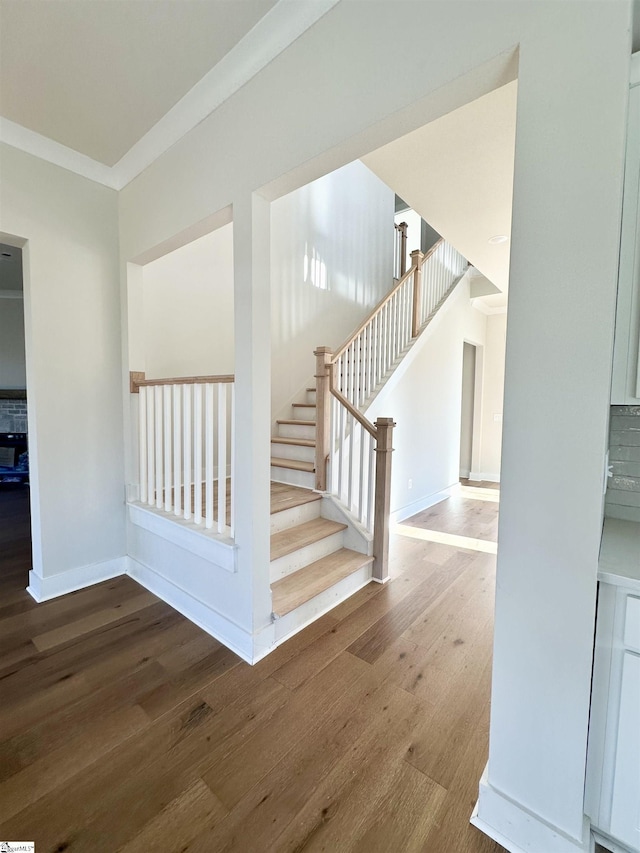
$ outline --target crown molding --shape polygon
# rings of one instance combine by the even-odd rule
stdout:
[[[264,17],[130,149],[114,166],[110,167],[40,134],[0,117],[0,141],[117,191],[123,188],[256,75],[336,5],[341,0],[315,0],[311,3],[294,0],[279,0]]]
[[[4,143],[41,159],[111,188],[116,188],[115,177],[113,169],[47,137],[28,129],[5,118],[0,116],[0,142]]]
[[[502,314],[506,314],[508,310],[507,306],[503,306],[495,307],[486,305],[482,300],[483,297],[473,297],[471,301],[474,308],[487,316]]]

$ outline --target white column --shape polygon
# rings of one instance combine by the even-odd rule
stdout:
[[[609,407],[629,59],[629,3],[583,4],[559,3],[543,26],[522,39],[520,54],[504,410],[504,426],[490,743],[488,773],[480,788],[478,825],[490,834],[508,839],[507,848],[555,853],[589,849],[583,797],[589,713],[598,557],[602,515],[602,487]],[[594,49],[609,57],[606,63],[595,62]],[[572,39],[572,59],[567,61],[566,40]]]
[[[270,514],[270,409],[271,405],[270,294],[270,204],[254,193],[234,201],[235,414],[234,422],[235,458],[234,484],[235,502],[235,539],[238,546],[237,564],[240,584],[246,590],[247,604],[244,628],[253,632],[270,625],[271,601],[269,582]]]

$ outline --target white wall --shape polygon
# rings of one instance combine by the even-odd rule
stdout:
[[[29,422],[33,528],[33,568],[44,581],[40,592],[47,594],[46,579],[67,571],[107,562],[105,572],[115,571],[110,562],[125,555],[124,495],[117,212],[117,193],[8,146],[0,147],[2,178],[2,205],[0,209],[0,230],[27,242],[23,249],[26,332],[26,369],[29,394]]]
[[[233,311],[233,225],[229,224],[150,263],[143,267],[143,301],[144,367],[147,378],[234,373]]]
[[[480,454],[478,468],[473,479],[500,481],[503,415],[505,356],[507,313],[488,315],[486,319],[486,336],[483,357],[483,383]],[[526,457],[527,453],[525,448],[522,455]]]
[[[338,347],[392,286],[394,193],[357,160],[277,200],[271,206],[271,268],[272,290],[271,326],[272,374],[272,417],[291,416],[287,406],[309,382],[315,370],[314,348],[318,346]]]
[[[24,315],[23,299],[14,299],[0,298],[0,388],[11,389],[22,389],[26,387],[25,346]]]
[[[367,411],[367,417],[374,422],[377,417],[393,417],[396,423],[393,441],[391,511],[396,520],[406,518],[432,502],[433,497],[459,480],[463,343],[465,339],[484,345],[486,316],[472,307],[469,297],[468,275],[459,285]]]
[[[343,0],[269,65],[123,190],[120,197],[122,259],[132,260],[233,203],[237,258],[246,260],[240,270],[236,262],[236,397],[248,417],[236,427],[237,452],[243,461],[241,511],[248,521],[238,532],[238,595],[246,595],[254,608],[254,626],[269,624],[268,536],[252,534],[249,518],[268,513],[269,405],[261,406],[271,349],[269,339],[257,326],[269,282],[260,279],[254,260],[264,259],[269,228],[258,200],[286,193],[513,79],[513,54],[518,48],[518,105],[512,226],[509,326],[505,395],[501,517],[489,773],[483,788],[478,823],[515,849],[584,850],[583,795],[601,512],[602,466],[606,444],[630,48],[630,2],[502,2],[412,3],[366,2]],[[407,33],[420,33],[421,50],[407,50]],[[550,489],[548,471],[562,468],[565,476]],[[403,55],[403,85],[397,85],[397,56]],[[528,450],[525,472],[522,450]]]

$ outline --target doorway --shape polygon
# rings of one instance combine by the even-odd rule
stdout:
[[[463,348],[461,407],[460,456],[459,475],[461,479],[469,479],[473,466],[473,457],[476,381],[477,357],[477,347],[465,341]]]

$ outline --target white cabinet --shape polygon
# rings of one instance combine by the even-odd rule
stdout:
[[[640,655],[625,650],[623,657],[622,677],[616,748],[610,832],[613,837],[619,839],[633,849],[640,849]]]
[[[632,56],[632,80],[630,92],[621,238],[612,385],[612,405],[640,404],[640,360],[639,356],[640,342],[640,52]]]
[[[587,768],[586,811],[591,821],[594,837],[615,853],[640,853],[640,523],[608,518],[605,522],[599,565],[599,591]]]

